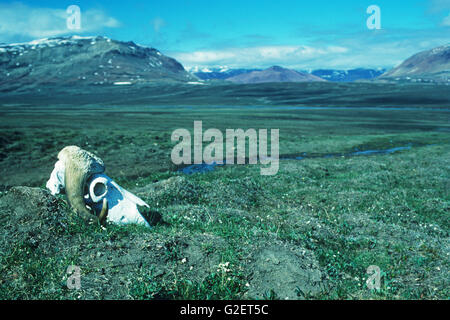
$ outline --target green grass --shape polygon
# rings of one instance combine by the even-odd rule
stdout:
[[[164,109],[155,108],[138,115],[124,112],[107,118],[98,128],[85,115],[87,109],[46,114],[46,127],[30,112],[17,117],[7,115],[0,131],[5,135],[2,183],[6,189],[17,184],[44,186],[60,148],[73,143],[95,152],[104,159],[110,176],[148,202],[162,217],[163,221],[152,228],[87,225],[71,213],[61,197],[58,201],[67,216],[64,230],[54,234],[53,228],[33,228],[35,232],[49,232],[52,236],[48,245],[33,246],[27,237],[35,237],[19,230],[18,236],[1,246],[0,297],[4,299],[101,299],[122,298],[145,299],[283,299],[287,290],[300,299],[449,299],[449,216],[450,144],[448,113],[423,111],[327,110],[318,111],[292,110]],[[329,153],[347,153],[355,150],[384,149],[412,144],[412,149],[389,155],[282,160],[277,176],[260,176],[259,165],[225,166],[205,174],[181,175],[170,162],[170,130],[182,127],[191,129],[194,120],[204,120],[203,128],[280,128],[281,155],[295,155],[305,152],[319,156]],[[282,250],[283,246],[290,248],[286,252],[305,250],[323,277],[323,287],[308,292],[301,278],[294,284],[287,283],[284,289],[264,287],[264,283],[256,281],[254,271],[272,267],[270,276],[282,283],[290,274],[280,270],[297,259]],[[74,292],[64,287],[65,271],[70,264],[80,265],[83,271],[82,290]],[[371,265],[380,266],[383,275],[381,291],[371,291],[366,287],[367,269]],[[273,267],[257,257],[267,247],[282,263]],[[86,120],[83,124],[74,121],[59,129],[58,122],[64,117]],[[4,211],[0,218],[6,222],[13,213]],[[100,110],[98,116],[106,115],[108,110]],[[1,234],[8,234],[8,228],[4,226]],[[20,165],[22,174],[13,172]]]

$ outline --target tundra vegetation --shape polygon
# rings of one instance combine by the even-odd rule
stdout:
[[[274,299],[449,299],[449,276],[450,127],[448,109],[392,109],[302,109],[279,107],[245,107],[114,105],[47,105],[23,106],[3,104],[1,108],[0,139],[0,235],[0,299]],[[156,217],[153,228],[88,224],[70,209],[64,196],[53,197],[45,188],[45,183],[52,171],[58,152],[67,145],[77,145],[100,156],[106,165],[106,174],[150,204]],[[178,128],[192,129],[194,121],[202,121],[205,128],[217,128],[223,132],[228,128],[277,128],[280,135],[280,166],[276,176],[260,175],[261,164],[220,166],[209,172],[185,175],[171,161],[171,133]],[[372,265],[379,266],[382,272],[381,290],[368,290],[366,269]],[[81,268],[81,290],[68,290],[66,269],[73,264]],[[408,146],[393,153],[382,154],[360,151],[383,150]]]

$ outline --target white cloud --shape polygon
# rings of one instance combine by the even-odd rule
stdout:
[[[263,46],[259,47],[237,48],[230,48],[219,50],[215,50],[171,53],[172,55],[187,67],[202,66],[206,67],[220,65],[226,65],[232,67],[252,66],[257,67],[265,67],[278,64],[283,65],[300,65],[314,59],[332,54],[340,54],[345,53],[349,50],[345,47],[335,46],[331,46],[320,48],[316,48],[308,46]]]
[[[324,39],[314,45],[278,46],[263,46],[239,48],[235,47],[226,47],[222,49],[206,50],[187,52],[167,52],[178,60],[188,69],[197,67],[202,68],[213,68],[219,66],[226,66],[232,68],[265,68],[276,65],[298,70],[321,69],[386,68],[394,67],[416,53],[450,43],[447,36],[446,38],[441,28],[426,30],[419,30],[412,33],[409,29],[383,31],[374,33],[356,32],[345,38],[337,39],[328,42]]]
[[[81,9],[81,30],[69,30],[66,23],[68,15],[65,8],[60,9],[31,7],[17,2],[8,4],[0,4],[0,41],[4,42],[8,42],[16,40],[23,40],[58,36],[72,33],[74,31],[77,33],[94,32],[99,31],[105,27],[112,28],[120,26],[120,23],[115,19],[106,15],[103,11],[94,9],[86,10]]]

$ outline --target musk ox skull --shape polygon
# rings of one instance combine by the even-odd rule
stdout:
[[[141,224],[146,226],[150,226],[138,208],[149,209],[149,205],[135,195],[124,189],[109,177],[104,174],[105,168],[103,161],[95,155],[76,146],[68,146],[61,150],[53,171],[46,185],[53,195],[59,194],[64,188],[69,203],[76,212],[87,218],[91,218],[97,216],[100,222],[108,221],[119,224]]]

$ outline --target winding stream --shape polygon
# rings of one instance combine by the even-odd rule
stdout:
[[[280,156],[280,160],[301,160],[319,158],[325,158],[323,159],[332,158],[348,157],[377,155],[392,154],[401,151],[409,150],[412,148],[412,144],[408,144],[410,145],[384,149],[360,150],[356,149],[356,151],[348,153],[340,153],[318,154],[313,154],[303,153],[300,155],[291,156],[287,155],[283,156],[284,155]],[[216,167],[225,165],[225,163],[221,164],[215,163],[209,164],[203,163],[201,164],[195,164],[179,169],[179,171],[185,174],[189,175],[197,173],[205,173],[213,171]]]

